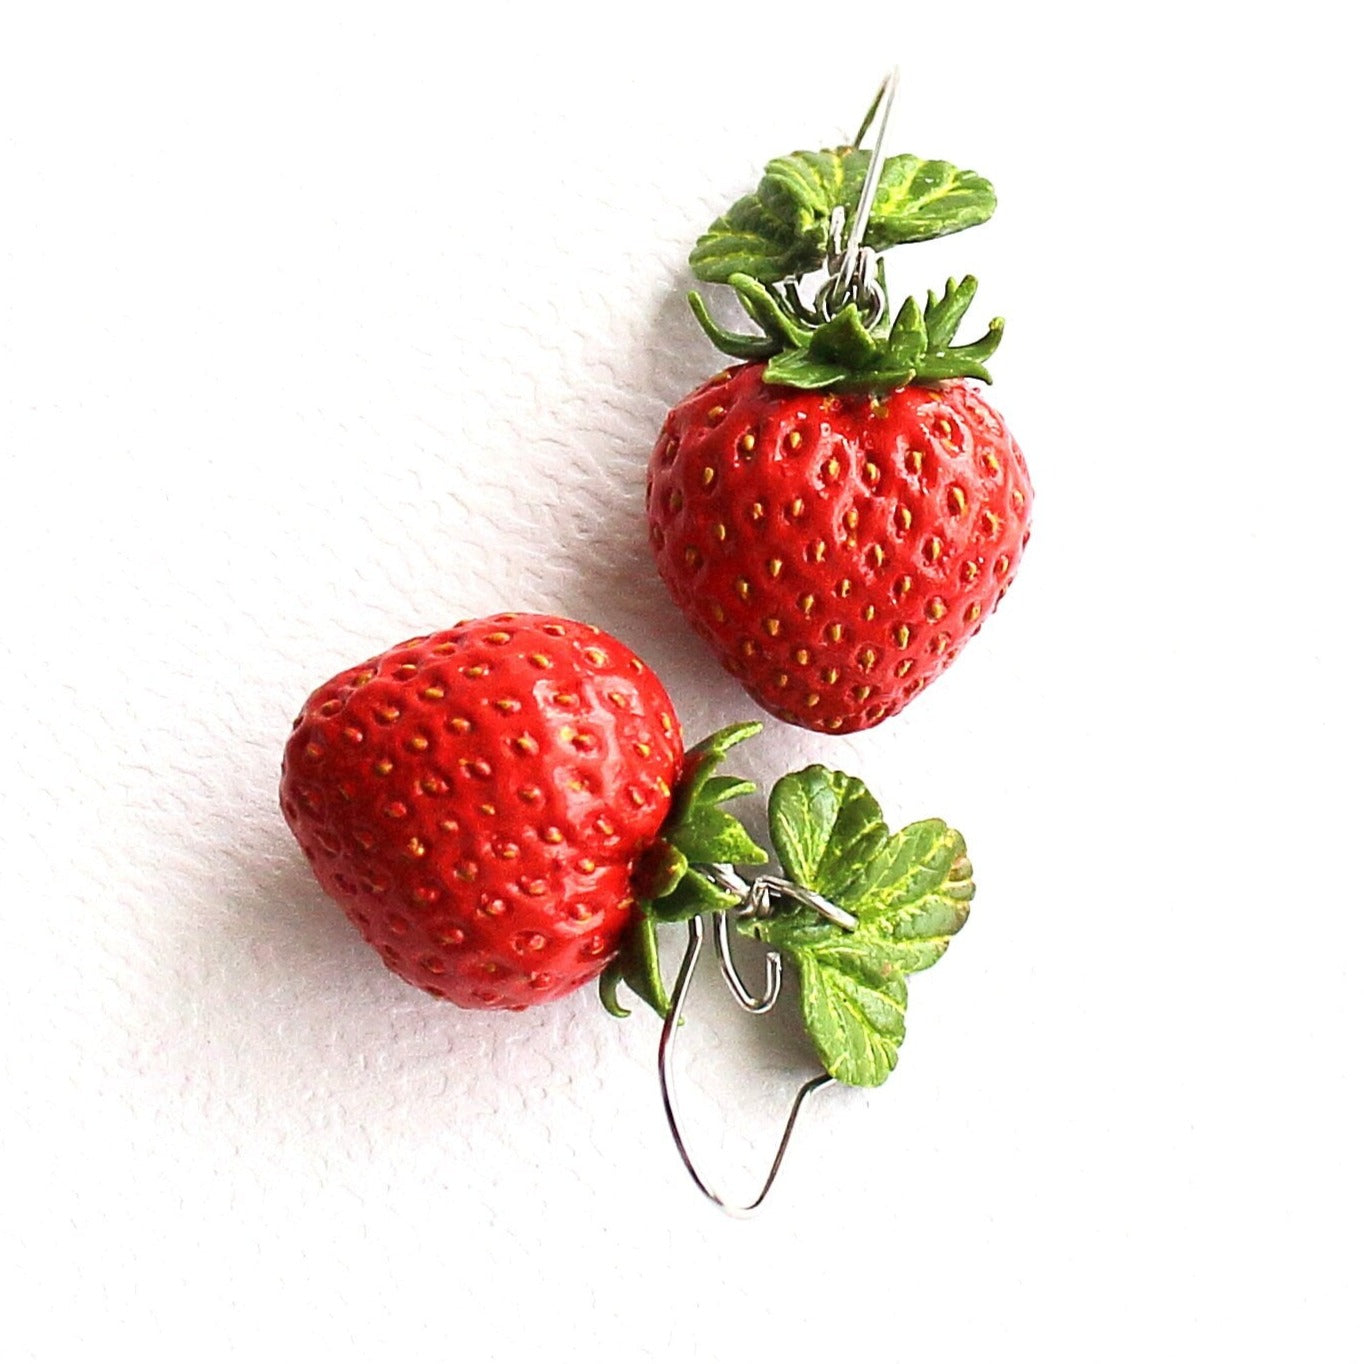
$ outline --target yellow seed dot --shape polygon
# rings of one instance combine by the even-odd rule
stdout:
[[[714,527],[713,533],[717,541],[724,542],[728,533],[727,528],[723,522],[717,522]]]
[[[825,669],[822,675],[825,682],[830,685],[836,684],[841,676],[840,670],[836,667],[830,667]]]
[[[467,718],[460,716],[449,717],[445,725],[452,731],[461,735],[466,734],[472,729],[472,724]]]
[[[406,847],[408,854],[415,858],[425,857],[427,850],[425,843],[419,838],[414,835],[409,841]]]
[[[436,685],[432,685],[424,689],[421,694],[424,699],[433,700],[438,700],[443,699],[445,692],[443,687]]]
[[[774,558],[769,559],[767,566],[768,573],[773,579],[777,579],[781,574],[783,566],[783,561],[779,558]]]
[[[908,531],[913,526],[913,515],[909,508],[901,506],[896,510],[897,521],[902,530]]]
[[[856,509],[850,509],[845,513],[844,520],[845,525],[850,532],[856,531],[859,521],[859,516]]]
[[[959,486],[953,485],[948,492],[948,500],[954,515],[960,516],[966,511],[967,501],[964,491]]]
[[[821,539],[814,541],[810,551],[813,563],[822,563],[826,557],[827,547],[825,541]]]
[[[864,620],[871,621],[875,618],[876,610],[874,604],[868,603],[864,608],[862,614]]]
[[[712,426],[718,425],[724,418],[726,409],[720,404],[716,404],[709,409],[706,414],[706,420]]]
[[[723,607],[720,604],[716,603],[711,606],[711,613],[714,620],[718,623],[723,623],[727,617]]]
[[[530,662],[535,666],[542,669],[546,669],[551,666],[551,662],[548,656],[542,653],[533,653],[528,656]]]
[[[966,561],[962,567],[962,575],[964,580],[969,583],[974,581],[977,577],[980,571],[979,566],[975,561]]]
[[[671,735],[674,728],[674,723],[672,718],[667,713],[662,713],[659,718],[661,727],[665,735]]]
[[[844,723],[843,717],[834,717],[827,722],[827,729],[835,731],[841,729]]]
[[[647,758],[651,756],[652,750],[650,745],[642,741],[638,741],[633,746],[635,752],[642,758]]]
[[[430,746],[430,742],[424,735],[413,735],[409,740],[407,745],[410,750],[416,752],[425,752]]]
[[[1001,524],[1000,518],[993,511],[986,510],[982,515],[982,520],[985,524],[987,536],[993,537],[998,534]]]
[[[1015,507],[1021,511],[1025,505],[1026,500],[1024,494],[1021,489],[1014,489],[1011,495],[1011,499]]]
[[[925,614],[928,620],[935,622],[943,618],[946,612],[946,607],[941,597],[933,597],[926,603]]]
[[[905,659],[897,663],[894,672],[897,677],[904,677],[910,672],[914,664],[912,659]]]
[[[933,537],[925,544],[924,554],[926,559],[930,562],[937,562],[941,556],[943,551],[943,542],[937,537]]]
[[[534,740],[528,736],[523,735],[514,740],[515,747],[520,751],[524,753],[532,753],[536,752],[538,747]]]
[[[838,623],[833,623],[827,627],[826,633],[830,641],[834,643],[838,643],[842,640],[844,632],[844,627]]]
[[[821,698],[818,693],[812,692],[807,694],[805,701],[806,708],[813,708],[819,705]]]
[[[1002,576],[1007,573],[1010,565],[1010,558],[1006,555],[1001,555],[997,561],[995,567],[995,575]]]
[[[987,471],[992,475],[997,475],[1000,471],[1000,463],[996,456],[991,452],[987,451],[984,456],[984,461]]]
[[[894,635],[895,641],[898,647],[903,648],[907,647],[911,638],[911,633],[910,629],[907,625],[902,623],[895,628]]]
[[[462,673],[466,678],[475,679],[485,676],[488,672],[488,668],[483,665],[469,665],[462,669]]]
[[[510,641],[511,637],[509,633],[501,631],[491,633],[485,637],[485,642],[495,645],[501,645]]]
[[[746,639],[741,642],[740,648],[745,657],[753,657],[757,651],[757,647],[754,641]]]
[[[802,498],[797,497],[788,505],[788,513],[792,520],[799,520],[804,514],[806,508]]]
[[[716,476],[716,469],[712,466],[707,466],[702,470],[701,481],[702,485],[705,489],[709,487],[714,483]]]
[[[755,522],[761,521],[765,515],[766,510],[764,504],[760,501],[755,501],[750,507],[749,512],[750,518]]]
[[[501,698],[494,702],[495,707],[500,711],[504,713],[510,713],[519,709],[519,702],[512,698]]]
[[[871,688],[867,686],[864,685],[854,688],[852,694],[855,700],[859,703],[866,700],[871,695]]]
[[[887,556],[883,547],[879,543],[872,546],[870,553],[874,567],[879,568],[883,565]]]
[[[698,550],[692,546],[687,546],[684,550],[684,561],[688,567],[695,567],[698,563],[700,558]]]
[[[841,463],[835,458],[830,458],[826,463],[824,467],[824,473],[827,479],[833,481],[838,479],[841,473]]]
[[[740,578],[736,580],[736,590],[741,600],[748,601],[751,593],[751,583],[746,578]]]
[[[788,674],[784,672],[780,672],[774,677],[775,684],[778,689],[784,689],[789,685],[790,679]]]
[[[950,636],[946,634],[941,634],[934,639],[933,644],[934,652],[940,655],[947,651],[950,643]]]
[[[792,451],[798,450],[802,443],[802,436],[800,432],[794,430],[789,432],[786,438],[786,443]]]
[[[778,618],[774,617],[769,617],[764,622],[764,627],[769,636],[775,638],[780,634],[781,628],[781,624]]]
[[[605,652],[592,646],[584,651],[586,658],[595,666],[603,666],[607,661],[607,656]]]
[[[794,656],[796,663],[802,666],[808,666],[811,657],[808,649],[802,647],[796,650]]]
[[[374,773],[379,776],[386,776],[392,773],[394,766],[393,761],[386,759],[380,759],[374,764],[373,769]]]
[[[876,650],[868,646],[862,650],[858,656],[858,661],[864,670],[868,670],[875,665],[878,657]]]
[[[965,618],[968,622],[973,622],[980,618],[981,612],[981,607],[979,603],[973,603],[966,609]]]
[[[619,708],[624,708],[627,703],[625,696],[618,691],[612,691],[607,693],[607,699],[614,705]]]
[[[913,581],[912,577],[908,575],[904,575],[897,580],[894,591],[898,595],[903,595],[911,591],[913,587]]]
[[[669,510],[676,512],[682,509],[684,502],[682,493],[675,489],[669,495],[668,502]]]
[[[739,442],[740,449],[745,453],[750,453],[755,449],[756,439],[754,432],[747,432],[741,438]]]
[[[847,578],[842,578],[836,588],[837,595],[842,598],[846,598],[852,592],[852,584],[851,580]]]
[[[584,857],[577,862],[577,867],[582,873],[589,874],[596,870],[596,863],[592,859]]]
[[[815,600],[812,594],[805,594],[799,600],[799,606],[803,615],[808,618],[812,611]]]
[[[878,466],[871,460],[867,460],[864,467],[864,475],[868,483],[874,485],[879,482],[881,476],[881,472]]]

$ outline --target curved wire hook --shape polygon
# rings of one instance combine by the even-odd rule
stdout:
[[[878,283],[869,277],[875,253],[862,245],[884,165],[884,141],[892,105],[898,89],[899,71],[897,66],[886,76],[853,144],[859,146],[874,122],[879,121],[860,195],[845,237],[841,217],[835,228],[832,246],[833,257],[829,264],[830,279],[821,289],[816,301],[827,321],[850,300],[856,301],[861,309],[871,314],[867,325],[874,326],[884,314],[887,301]]]
[[[761,1015],[769,1011],[777,1001],[783,979],[783,963],[779,952],[768,950],[765,959],[765,981],[763,994],[759,997],[748,990],[733,959],[728,911],[718,911],[714,917],[714,944],[722,976],[734,999],[747,1013]]]
[[[745,1205],[736,1205],[723,1198],[700,1175],[687,1149],[678,1121],[672,1097],[674,1037],[679,1016],[692,982],[704,935],[702,922],[699,915],[688,921],[688,944],[675,984],[660,1039],[658,1058],[659,1075],[666,1118],[677,1150],[693,1182],[706,1197],[729,1215],[739,1217],[756,1211],[770,1191],[782,1164],[797,1119],[805,1098],[833,1080],[826,1072],[806,1082],[798,1091],[789,1113],[775,1156],[764,1183],[753,1201]]]

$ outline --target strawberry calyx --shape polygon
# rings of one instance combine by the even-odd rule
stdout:
[[[966,345],[954,345],[956,331],[978,288],[975,277],[947,281],[941,298],[932,290],[924,307],[911,295],[892,322],[885,316],[869,325],[858,303],[849,302],[825,322],[818,319],[801,300],[795,288],[767,285],[752,276],[737,273],[728,280],[746,311],[762,331],[757,335],[730,332],[714,322],[699,294],[691,292],[688,300],[705,334],[722,352],[746,361],[767,360],[764,377],[767,383],[805,389],[888,393],[911,382],[930,383],[962,376],[992,382],[984,362],[992,356],[1002,339],[1004,321],[993,318],[983,336]]]
[[[729,725],[687,751],[668,817],[657,840],[636,863],[633,880],[640,907],[621,951],[599,979],[599,994],[606,1009],[618,1018],[629,1013],[618,1001],[617,990],[622,981],[662,1016],[668,1011],[668,994],[658,969],[657,926],[660,922],[682,922],[701,914],[734,907],[741,897],[724,889],[699,868],[716,865],[763,865],[769,854],[755,843],[740,821],[721,807],[729,801],[757,791],[752,781],[715,774],[730,748],[762,731],[760,721]]]

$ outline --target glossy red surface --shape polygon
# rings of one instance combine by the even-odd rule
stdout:
[[[465,1007],[518,1008],[559,997],[595,978],[609,960],[633,914],[630,869],[667,817],[683,753],[680,723],[660,681],[625,645],[593,627],[544,615],[508,614],[478,620],[398,646],[333,678],[309,697],[286,745],[281,784],[281,806],[318,879],[394,971],[413,984]]]
[[[1013,578],[1028,532],[1033,495],[1023,456],[999,417],[967,381],[901,389],[884,398],[816,393],[766,385],[759,362],[724,371],[671,410],[651,458],[647,499],[650,537],[660,575],[689,621],[759,704],[783,720],[817,730],[848,732],[869,727],[894,714],[946,668],[1000,600]]]

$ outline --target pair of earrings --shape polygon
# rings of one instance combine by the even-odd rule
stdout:
[[[664,1018],[658,1065],[669,1126],[694,1182],[728,1212],[756,1209],[773,1183],[803,1099],[822,1084],[881,1085],[904,1038],[905,976],[935,963],[966,919],[975,885],[962,836],[937,819],[890,832],[877,802],[859,779],[817,765],[781,778],[769,794],[767,831],[781,870],[725,806],[756,786],[723,770],[731,750],[761,725],[734,724],[689,749],[663,683],[626,646],[589,624],[515,612],[469,622],[397,646],[323,684],[307,700],[284,750],[282,810],[320,882],[398,975],[465,1008],[525,1009],[598,980],[604,1006],[622,1016],[622,984]],[[741,335],[717,325],[697,293],[690,301],[705,334],[739,363],[709,380],[670,411],[648,466],[648,533],[660,574],[684,614],[759,705],[783,721],[830,733],[852,733],[891,717],[949,664],[1008,588],[1027,537],[1032,494],[1024,459],[1000,418],[964,380],[986,380],[1003,322],[969,344],[954,339],[977,285],[970,277],[890,312],[881,251],[983,223],[996,202],[988,181],[944,162],[882,152],[896,77],[891,74],[850,146],[771,160],[759,184],[700,237],[690,262],[701,281],[729,286],[759,331]],[[825,1072],[799,1090],[765,1185],[749,1204],[734,1208],[696,1171],[672,1102],[672,1044],[708,922],[725,984],[745,1011],[764,1013],[777,999],[785,959],[799,971],[802,1017]],[[671,989],[659,973],[658,929],[686,922],[690,940]],[[733,931],[767,946],[763,989],[750,990],[732,956]]]

